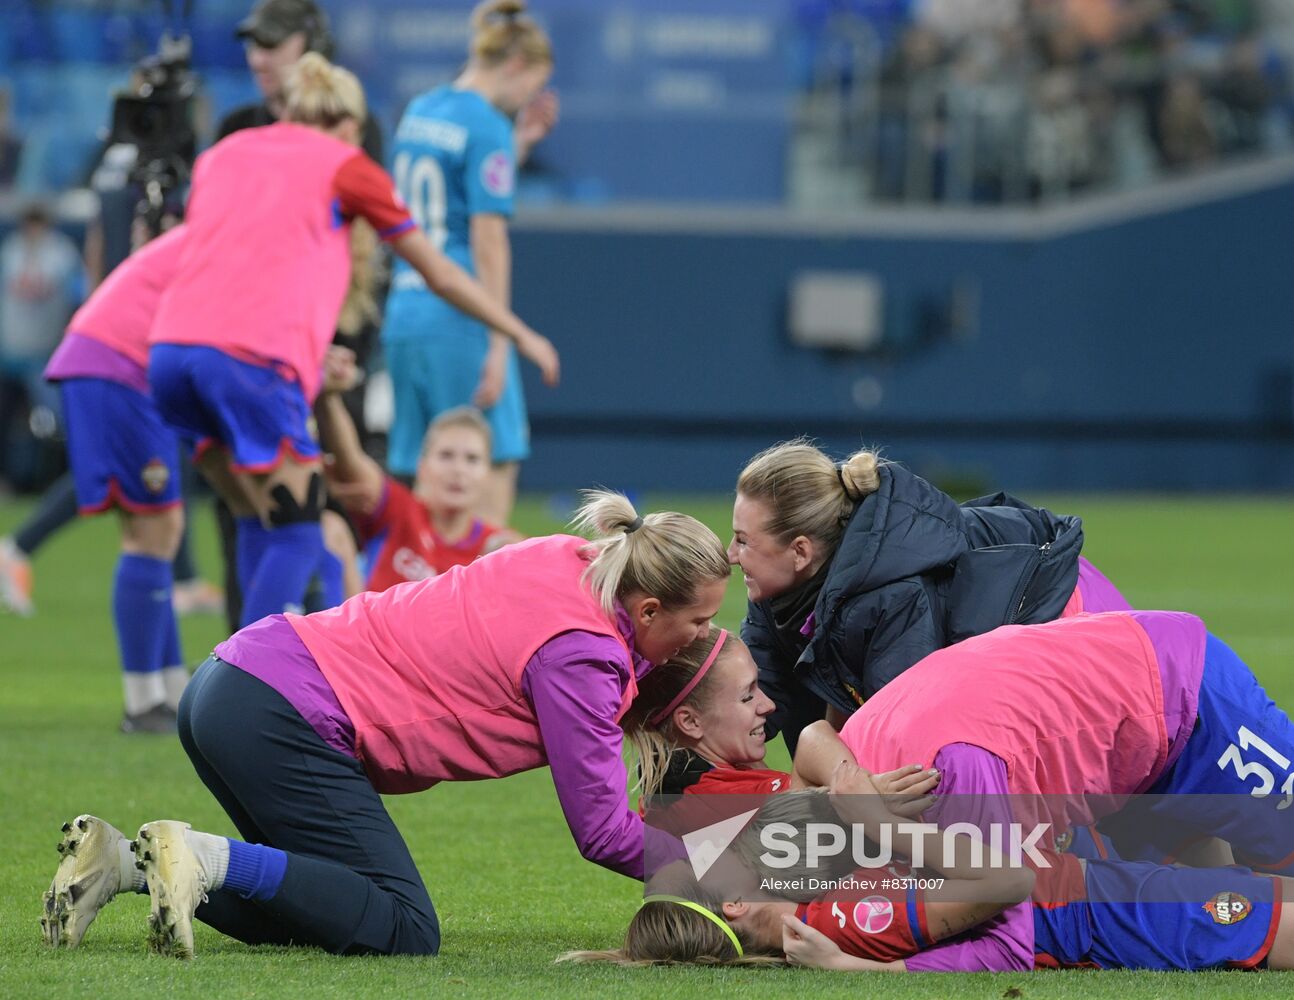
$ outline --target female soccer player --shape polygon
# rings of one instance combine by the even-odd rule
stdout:
[[[324,388],[315,409],[321,444],[331,457],[326,472],[330,494],[342,502],[354,524],[366,558],[365,590],[384,590],[398,583],[434,577],[520,538],[518,534],[483,521],[474,514],[489,471],[491,428],[474,408],[460,407],[439,414],[428,429],[412,492],[389,475],[364,451],[354,424],[340,394],[354,382],[353,355],[334,349],[327,360]]]
[[[512,212],[516,165],[551,124],[551,117],[530,112],[552,73],[553,59],[548,35],[525,12],[525,0],[485,0],[473,12],[469,63],[456,81],[416,97],[406,109],[396,132],[394,172],[400,191],[419,226],[433,245],[475,275],[501,304],[509,301],[511,263],[507,221]],[[529,431],[519,370],[510,345],[495,329],[429,293],[421,277],[412,268],[397,262],[385,312],[382,340],[396,400],[387,465],[396,476],[414,476],[429,422],[444,410],[471,404],[483,409],[492,429],[494,467],[479,514],[490,522],[506,526],[511,515],[519,463],[529,455]],[[515,135],[512,117],[525,115]]]
[[[1274,873],[1290,873],[1290,824],[1274,794],[1279,781],[1288,803],[1294,726],[1266,696],[1244,664],[1194,616],[1172,612],[1133,612],[1081,616],[1036,626],[1002,628],[932,654],[881,691],[852,716],[838,736],[824,721],[806,730],[796,760],[797,771],[809,781],[823,784],[842,758],[878,771],[918,760],[940,774],[939,794],[923,818],[945,827],[968,811],[1016,821],[1023,811],[1049,823],[1053,835],[1112,813],[1135,793],[1152,794],[1153,843],[1167,851],[1194,835],[1209,834],[1230,842],[1245,862]],[[1027,908],[1011,907],[991,919],[979,915],[974,933],[924,950],[906,965],[928,971],[1028,968],[1034,961],[1034,918]],[[905,912],[917,913],[921,901],[909,900]]]
[[[183,530],[178,439],[162,418],[149,394],[147,378],[148,334],[161,295],[173,277],[187,234],[182,225],[143,246],[118,266],[74,315],[64,338],[45,370],[47,379],[60,383],[68,437],[68,452],[82,515],[116,509],[120,512],[121,548],[113,583],[112,608],[123,672],[124,709],[122,732],[176,732],[176,710],[188,676],[181,652],[172,599],[172,564]]]
[[[655,836],[628,805],[618,721],[634,697],[639,677],[703,634],[721,603],[730,571],[721,542],[701,523],[675,512],[641,516],[618,494],[592,493],[576,521],[598,533],[597,541],[562,535],[519,542],[436,578],[359,596],[336,608],[309,616],[275,615],[235,634],[198,670],[180,707],[180,739],[200,775],[247,842],[196,833],[179,822],[153,822],[140,829],[136,851],[144,881],[134,875],[127,843],[111,826],[91,816],[67,824],[63,861],[46,898],[46,939],[74,947],[99,908],[119,890],[149,888],[154,947],[179,955],[192,954],[192,916],[244,942],[313,945],[338,953],[435,954],[440,930],[429,895],[379,794],[419,791],[439,782],[500,777],[548,764],[567,820],[583,856],[630,877],[643,878],[645,845]]]
[[[789,788],[789,774],[764,768],[766,718],[775,706],[759,689],[755,665],[743,643],[724,629],[714,628],[647,675],[622,724],[639,768],[639,790],[644,806],[656,795],[739,793],[772,793]]]
[[[720,898],[695,886],[670,886],[685,895],[652,892],[630,925],[621,949],[570,953],[563,959],[641,965],[667,961],[734,964],[779,961],[798,966],[849,971],[923,971],[922,954],[948,938],[971,932],[1025,886],[1013,883],[1002,869],[982,871],[984,886],[961,880],[933,843],[926,855],[938,864],[918,874],[901,863],[853,870],[835,887],[802,901],[763,899],[754,883],[741,898]],[[1197,971],[1208,969],[1294,969],[1294,916],[1282,903],[1294,889],[1294,879],[1256,874],[1239,867],[1198,869],[1121,861],[1087,861],[1063,854],[1039,903],[1033,904],[1034,968],[1081,968]],[[794,808],[788,799],[778,802],[777,820],[802,825],[806,817],[831,822],[819,810]],[[903,887],[904,882],[940,884],[940,899],[927,891]]]
[[[1033,508],[1003,493],[959,505],[926,481],[868,451],[859,451],[837,467],[827,455],[804,439],[773,446],[750,461],[738,478],[729,556],[742,571],[750,599],[741,634],[760,668],[760,685],[778,707],[771,717],[770,737],[781,730],[793,754],[800,730],[823,715],[824,701],[837,725],[864,701],[930,652],[1003,624],[1045,622],[1067,614],[1128,609],[1129,605],[1103,576],[1079,556],[1083,538],[1080,519]]]
[[[242,619],[246,622],[301,604],[308,580],[321,560],[322,483],[318,448],[306,429],[308,406],[318,391],[321,367],[349,283],[349,220],[364,217],[436,292],[509,336],[554,382],[558,372],[557,355],[548,341],[527,327],[418,232],[385,173],[355,147],[366,112],[362,89],[353,75],[311,52],[298,61],[289,90],[285,122],[232,134],[198,159],[187,216],[189,234],[172,283],[162,297],[151,335],[150,383],[163,417],[183,434],[221,447],[201,447],[199,461],[204,472],[239,515],[239,574],[246,581]]]

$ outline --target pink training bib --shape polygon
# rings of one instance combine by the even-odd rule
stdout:
[[[628,681],[616,722],[637,693],[628,645],[581,578],[588,565],[586,540],[560,534],[514,544],[432,579],[358,595],[339,607],[308,616],[285,616],[315,659],[355,727],[357,752],[377,790],[388,793],[417,791],[441,781],[500,777],[547,764],[538,722],[520,687],[525,666],[542,645],[563,632],[582,631],[613,637],[622,645]]]

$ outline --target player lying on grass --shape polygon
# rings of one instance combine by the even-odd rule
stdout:
[[[321,445],[331,458],[324,468],[330,494],[343,504],[357,531],[367,561],[365,589],[382,591],[397,583],[430,578],[521,538],[516,532],[487,523],[475,516],[490,470],[491,430],[478,411],[464,406],[440,413],[427,429],[412,491],[390,476],[364,450],[341,395],[355,384],[357,377],[353,353],[333,349],[326,358],[324,386],[315,410]]]
[[[730,570],[721,542],[708,528],[686,515],[658,512],[641,518],[622,495],[596,492],[588,495],[575,523],[598,534],[595,542],[563,534],[516,543],[439,577],[354,597],[339,607],[308,616],[271,615],[219,645],[191,682],[180,709],[180,738],[197,772],[246,840],[200,834],[177,821],[145,823],[133,848],[105,821],[87,816],[67,825],[60,867],[45,898],[44,933],[49,944],[75,946],[100,908],[120,890],[150,891],[152,946],[180,956],[193,953],[193,916],[246,943],[310,945],[336,953],[435,954],[441,938],[430,897],[380,794],[418,792],[442,781],[488,779],[548,765],[567,821],[583,857],[630,877],[643,878],[645,844],[668,840],[629,808],[619,720],[633,699],[639,677],[705,633],[723,598]]]
[[[1084,541],[1080,518],[1032,507],[1003,493],[959,504],[924,480],[870,451],[859,451],[839,465],[806,440],[777,444],[751,460],[738,477],[729,557],[741,569],[750,600],[741,634],[759,667],[761,686],[777,707],[770,719],[769,738],[782,731],[792,755],[801,729],[824,716],[824,704],[838,725],[862,702],[930,652],[1001,625],[1043,622],[1081,611],[1127,610],[1131,605],[1079,554]]]
[[[1170,855],[1185,840],[1211,834],[1231,843],[1245,862],[1273,871],[1289,871],[1290,823],[1270,795],[1278,779],[1268,764],[1289,770],[1294,737],[1288,718],[1266,696],[1245,665],[1194,616],[1169,611],[1084,615],[1039,626],[1009,626],[935,653],[897,679],[853,715],[838,737],[825,721],[807,729],[795,762],[805,780],[822,783],[830,774],[829,762],[851,757],[869,769],[886,770],[916,760],[941,774],[940,794],[924,818],[940,824],[998,819],[1009,795],[1019,796],[1054,831],[1065,831],[1117,810],[1130,795],[1151,792],[1159,849]],[[973,935],[923,952],[908,965],[931,970],[1028,968],[1034,963],[1033,918],[1027,907],[1014,906],[980,924]]]
[[[942,942],[963,939],[1007,906],[1027,896],[1034,876],[1029,868],[992,867],[992,852],[981,861],[968,851],[951,858],[944,855],[942,835],[930,833],[920,848],[930,863],[918,872],[899,862],[859,868],[852,862],[811,869],[821,882],[838,881],[839,886],[821,892],[797,878],[809,869],[770,868],[763,862],[760,832],[775,823],[795,828],[801,845],[806,823],[843,823],[820,792],[794,791],[770,798],[730,849],[742,866],[727,865],[722,895],[698,885],[685,865],[665,870],[655,878],[619,950],[568,953],[563,960],[622,963],[766,964],[771,962],[850,971],[927,971],[922,958]],[[1054,855],[1055,868],[1039,871],[1032,909],[1036,968],[1081,967],[1193,971],[1214,968],[1294,969],[1294,919],[1281,905],[1294,880],[1235,868],[1197,869],[1118,861],[1088,861],[1069,855]],[[896,830],[891,846],[901,854],[916,851],[912,806],[929,779],[915,768],[906,780],[897,775],[871,776],[845,763],[833,774],[831,803],[846,803],[849,822],[863,823],[873,833],[885,824]],[[781,899],[771,899],[761,884],[768,878],[780,878]]]

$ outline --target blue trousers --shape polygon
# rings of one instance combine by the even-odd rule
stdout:
[[[197,773],[248,842],[276,847],[288,853],[286,873],[277,895],[267,901],[250,901],[230,891],[213,891],[195,914],[202,922],[248,944],[308,945],[339,954],[437,954],[440,941],[438,920],[426,888],[403,839],[358,761],[328,746],[288,702],[265,683],[213,656],[199,668],[185,691],[179,710],[179,735]]]

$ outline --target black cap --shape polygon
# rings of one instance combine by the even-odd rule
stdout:
[[[265,47],[275,47],[295,32],[303,32],[307,37],[308,48],[326,34],[326,17],[314,0],[260,0],[245,19],[238,24],[237,37],[251,40]]]

